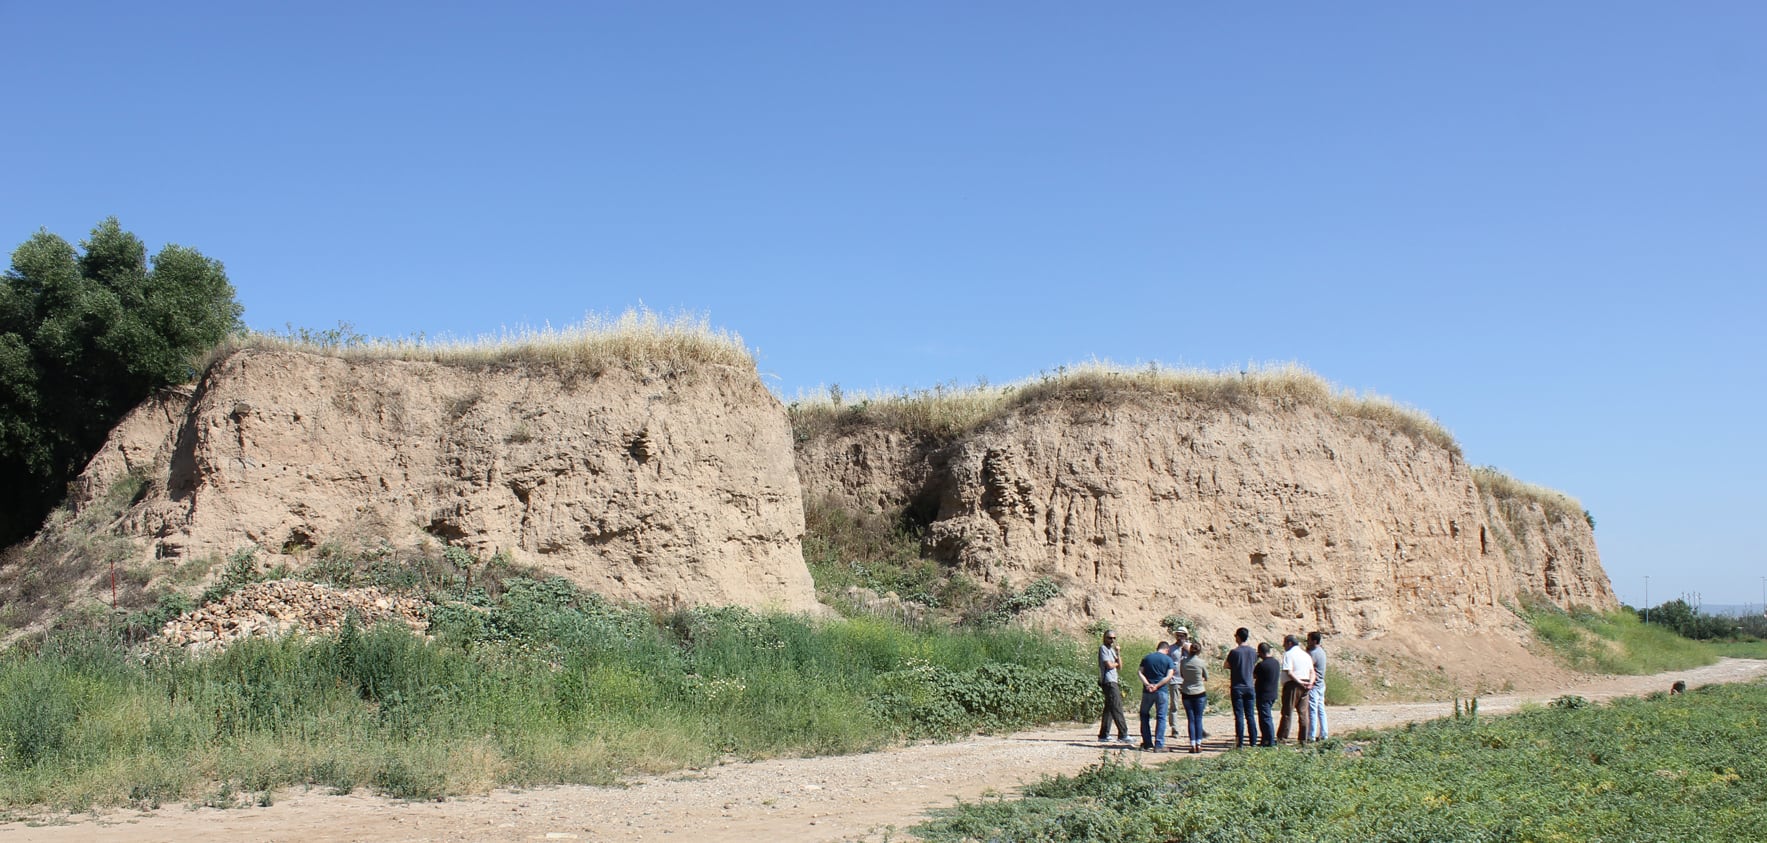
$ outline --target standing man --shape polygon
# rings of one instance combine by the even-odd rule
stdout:
[[[1106,630],[1098,654],[1098,664],[1100,673],[1099,684],[1104,694],[1104,704],[1100,725],[1099,742],[1108,741],[1110,728],[1114,721],[1120,743],[1127,744],[1131,743],[1127,730],[1119,681],[1119,669],[1121,665],[1121,655],[1116,643],[1116,633],[1112,630]]]
[[[1255,688],[1254,669],[1258,660],[1257,654],[1248,644],[1249,630],[1241,626],[1235,633],[1236,647],[1228,653],[1224,663],[1229,675],[1230,685],[1230,695],[1235,725],[1235,748],[1249,745],[1256,746],[1259,742],[1259,734],[1255,711]]]
[[[1174,680],[1175,664],[1167,653],[1168,643],[1162,640],[1155,650],[1143,657],[1137,670],[1143,686],[1140,710],[1141,748],[1145,750],[1165,751],[1165,726],[1167,721],[1169,696],[1166,690]],[[1156,718],[1150,726],[1150,715]]]
[[[1179,688],[1181,676],[1168,687],[1170,719],[1170,736],[1174,738],[1180,737],[1178,726],[1178,720],[1183,711]],[[1186,649],[1191,641],[1187,627],[1179,626],[1174,630],[1175,640],[1167,651],[1173,660],[1175,667],[1181,666]]]
[[[1257,714],[1260,736],[1259,746],[1273,746],[1275,733],[1272,716],[1272,707],[1277,701],[1282,671],[1280,662],[1272,653],[1272,646],[1266,642],[1260,642],[1256,648],[1259,660],[1254,670],[1254,680]]]
[[[1307,635],[1307,650],[1314,668],[1314,678],[1307,695],[1308,719],[1308,732],[1314,742],[1325,740],[1328,736],[1325,699],[1327,656],[1321,645],[1322,633],[1314,630]]]
[[[1285,636],[1283,642],[1285,649],[1281,664],[1282,669],[1281,710],[1276,736],[1277,743],[1286,742],[1288,738],[1291,711],[1297,723],[1297,743],[1305,743],[1308,736],[1308,728],[1305,699],[1313,678],[1313,660],[1300,645],[1299,640],[1293,634]]]

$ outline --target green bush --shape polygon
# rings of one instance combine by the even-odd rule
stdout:
[[[12,251],[10,267],[0,278],[0,477],[0,546],[9,545],[36,529],[119,420],[157,389],[195,377],[194,359],[240,329],[241,308],[221,264],[186,246],[167,245],[149,260],[145,245],[112,217],[97,224],[78,249],[57,235],[41,230]]]

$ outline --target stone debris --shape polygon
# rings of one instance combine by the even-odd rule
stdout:
[[[223,598],[170,620],[153,639],[155,643],[202,652],[255,636],[277,636],[291,633],[322,634],[338,631],[353,612],[359,624],[368,627],[387,620],[400,621],[421,634],[427,627],[427,601],[419,598],[388,593],[376,587],[344,589],[298,580],[287,579],[246,585]]]

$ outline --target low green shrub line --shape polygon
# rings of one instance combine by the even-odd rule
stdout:
[[[1767,686],[1756,684],[1705,687],[1683,695],[1619,700],[1607,705],[1562,704],[1497,718],[1458,717],[1296,749],[1239,750],[1218,757],[1148,766],[1109,758],[1073,777],[1057,776],[1026,789],[1024,797],[961,805],[914,830],[930,841],[985,840],[1042,841],[1591,841],[1754,841],[1767,821]]]
[[[404,798],[435,798],[503,786],[609,782],[621,776],[709,764],[722,757],[848,753],[916,737],[943,737],[1089,716],[1097,701],[1087,658],[1073,640],[1019,629],[916,629],[877,617],[822,621],[729,608],[702,608],[663,614],[610,603],[560,580],[516,579],[498,595],[440,607],[432,614],[430,640],[397,626],[356,627],[322,638],[250,639],[208,657],[132,652],[116,630],[68,631],[0,658],[0,806],[14,808],[264,801],[280,786],[311,785],[346,792],[362,787]]]

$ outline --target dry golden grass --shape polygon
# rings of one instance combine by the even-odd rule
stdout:
[[[1515,479],[1490,466],[1482,466],[1471,469],[1476,484],[1483,494],[1493,499],[1506,511],[1512,506],[1533,504],[1540,506],[1549,519],[1555,521],[1563,519],[1589,519],[1586,510],[1577,499],[1562,492]]]
[[[430,362],[475,368],[505,365],[540,365],[593,376],[614,369],[659,373],[678,373],[713,364],[754,370],[754,359],[738,334],[711,326],[705,317],[694,314],[660,315],[642,307],[611,318],[591,314],[581,323],[561,329],[554,327],[506,329],[499,334],[470,338],[371,338],[355,333],[348,324],[323,331],[291,328],[287,333],[253,333],[234,339],[212,352],[204,367],[241,349],[272,349],[320,354],[356,361],[391,360]]]
[[[942,386],[910,392],[841,394],[836,387],[800,396],[788,407],[799,435],[816,435],[849,424],[873,424],[937,436],[951,436],[970,431],[1017,408],[1046,400],[1128,401],[1150,396],[1212,407],[1248,410],[1257,407],[1284,409],[1308,405],[1344,417],[1366,419],[1418,441],[1431,443],[1460,456],[1460,446],[1441,424],[1423,412],[1381,396],[1338,388],[1297,364],[1251,367],[1241,372],[1167,368],[1156,364],[1128,369],[1105,361],[1093,361],[1000,387],[982,384],[971,387]]]

